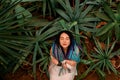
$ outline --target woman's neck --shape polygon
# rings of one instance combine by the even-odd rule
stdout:
[[[63,49],[65,54],[67,53],[67,48],[65,48]]]

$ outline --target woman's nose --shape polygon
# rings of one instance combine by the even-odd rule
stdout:
[[[66,39],[64,39],[63,42],[66,42]]]

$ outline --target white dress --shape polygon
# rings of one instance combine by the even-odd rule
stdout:
[[[49,70],[50,80],[74,80],[75,75],[77,75],[76,65],[75,67],[73,67],[67,64],[67,68],[68,66],[70,70],[70,72],[65,70],[62,71],[60,75],[59,76],[60,70],[62,67],[60,66],[58,66],[54,64],[51,62],[49,68]]]

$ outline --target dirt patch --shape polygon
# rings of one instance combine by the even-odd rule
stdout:
[[[4,80],[34,80],[32,73],[32,69],[26,70],[25,70],[21,68],[19,69],[13,74],[14,73],[9,73],[4,76],[3,79]],[[41,72],[37,69],[36,73],[37,79],[38,80],[49,80],[46,74],[45,73],[41,74]]]
[[[10,73],[6,74],[3,78],[3,80],[34,80],[32,74],[32,70],[31,69],[27,70],[21,69],[21,68],[17,70],[14,74]],[[94,72],[96,71],[93,71],[89,73],[83,80],[99,80],[99,76]],[[109,74],[106,75],[106,79],[104,80],[120,80],[120,76],[119,78],[120,75],[118,76],[113,73]],[[37,72],[36,70],[37,74],[37,80],[49,80],[47,75],[44,73],[42,76],[41,73],[37,68]],[[80,65],[78,69],[80,69],[78,71],[79,75],[83,73],[87,68],[87,66],[85,65]],[[117,70],[120,71],[120,68]],[[76,80],[75,78],[74,80]]]

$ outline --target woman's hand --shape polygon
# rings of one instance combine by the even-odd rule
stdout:
[[[65,60],[65,63],[71,65],[72,66],[76,66],[76,62],[72,60]]]
[[[65,61],[63,61],[62,64],[63,68],[66,69],[67,69],[67,66]]]

